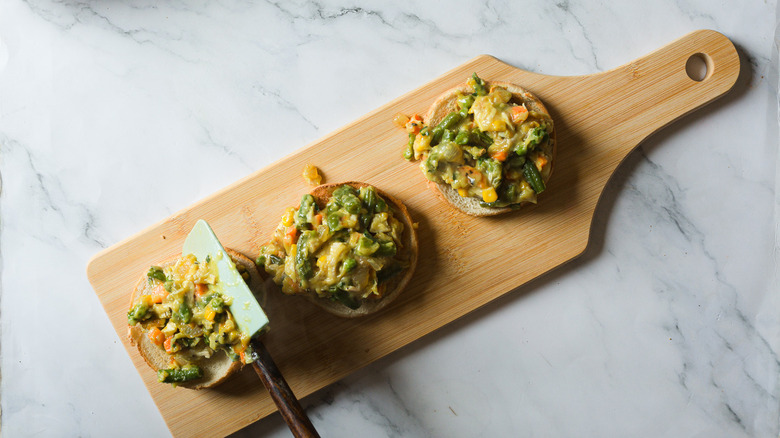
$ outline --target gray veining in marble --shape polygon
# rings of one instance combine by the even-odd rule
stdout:
[[[2,426],[6,436],[165,436],[167,429],[87,281],[84,268],[92,255],[326,134],[477,55],[487,53],[526,70],[553,75],[581,75],[612,69],[699,28],[712,28],[727,35],[741,52],[745,70],[731,94],[651,136],[616,170],[596,210],[589,247],[581,257],[303,400],[322,436],[453,437],[495,436],[776,437],[780,434],[780,323],[778,153],[778,58],[776,1],[676,1],[607,3],[592,1],[342,3],[337,1],[198,2],[2,0],[0,4],[0,340]],[[290,436],[278,414],[238,431],[237,436]]]

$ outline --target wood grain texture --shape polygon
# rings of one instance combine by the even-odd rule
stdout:
[[[339,319],[300,299],[270,294],[265,307],[273,327],[263,340],[295,393],[302,398],[452,321],[582,253],[587,245],[592,217],[603,188],[624,157],[651,133],[729,91],[739,75],[739,57],[732,43],[718,32],[703,30],[692,33],[644,57],[607,72],[577,77],[547,76],[520,70],[489,56],[480,56],[348,125],[95,256],[88,266],[88,277],[172,433],[177,436],[223,436],[274,412],[276,407],[250,368],[214,390],[193,391],[156,383],[156,377],[126,340],[126,316],[132,284],[152,263],[179,253],[184,238],[198,218],[208,220],[223,244],[255,257],[261,244],[269,238],[285,207],[296,204],[308,188],[299,175],[305,163],[321,167],[329,182],[360,180],[377,186],[405,202],[419,226],[420,254],[417,271],[409,286],[393,304],[376,315],[356,320]],[[485,79],[513,82],[536,94],[547,106],[555,122],[559,141],[554,174],[538,205],[493,218],[472,218],[447,207],[429,190],[418,166],[400,159],[407,135],[390,121],[396,113],[423,113],[440,93],[464,81],[474,71]],[[700,83],[689,78],[684,69],[689,56],[702,53],[709,62],[708,76]],[[191,412],[198,412],[198,422],[190,421]],[[491,273],[506,273],[497,279]]]

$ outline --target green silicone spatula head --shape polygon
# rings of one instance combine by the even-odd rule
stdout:
[[[198,220],[183,244],[182,254],[193,254],[200,263],[208,259],[215,262],[218,269],[218,280],[216,284],[217,291],[233,300],[229,307],[241,333],[251,337],[268,329],[269,321],[266,315],[229,256],[208,223],[204,220]]]

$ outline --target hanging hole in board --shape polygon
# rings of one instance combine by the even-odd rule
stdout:
[[[712,74],[713,68],[713,64],[712,60],[708,55],[701,53],[697,53],[690,56],[687,61],[685,67],[687,75],[694,81],[700,82],[708,78]]]

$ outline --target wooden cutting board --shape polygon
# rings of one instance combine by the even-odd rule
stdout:
[[[371,183],[404,201],[419,225],[420,261],[410,285],[392,305],[378,314],[358,320],[343,320],[325,313],[301,299],[271,294],[264,306],[271,320],[271,331],[263,339],[297,396],[303,398],[581,254],[587,245],[591,221],[602,190],[623,158],[651,133],[726,93],[739,77],[740,61],[734,46],[723,34],[703,29],[690,34],[650,54],[615,69],[598,74],[572,77],[546,76],[518,69],[489,56],[480,56],[321,139],[96,255],[87,266],[88,277],[172,433],[177,436],[223,436],[275,412],[274,405],[251,368],[214,390],[193,391],[157,383],[155,374],[126,340],[126,317],[131,289],[152,263],[179,253],[183,240],[197,219],[207,219],[224,244],[255,258],[259,246],[269,238],[285,208],[296,204],[308,189],[300,175],[305,163],[320,166],[328,182],[359,180]],[[500,80],[519,84],[535,94],[546,104],[555,122],[559,142],[554,174],[538,205],[494,218],[473,218],[447,208],[428,188],[419,167],[400,158],[408,136],[391,122],[395,113],[424,113],[438,94],[466,80],[474,71],[487,80]],[[686,72],[686,63],[692,55],[706,60],[707,76],[701,81],[692,80]]]

